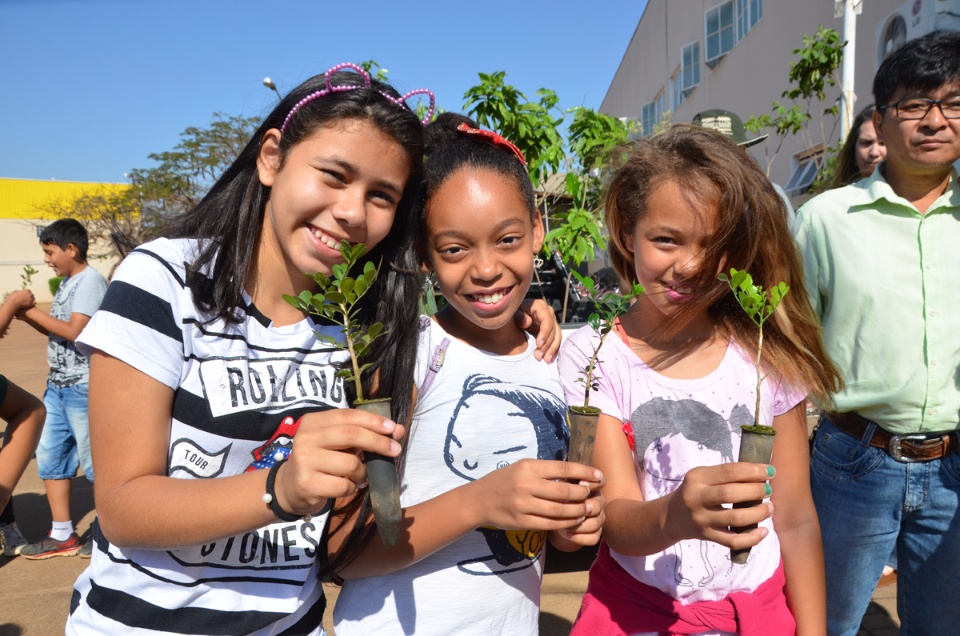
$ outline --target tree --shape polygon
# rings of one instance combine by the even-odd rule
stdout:
[[[837,148],[829,145],[828,140],[834,137],[839,114],[839,106],[836,101],[827,97],[828,87],[839,86],[839,71],[845,45],[835,29],[825,29],[821,24],[815,36],[803,35],[803,47],[792,51],[800,58],[791,64],[789,78],[793,87],[783,92],[781,96],[790,99],[793,105],[785,105],[774,101],[772,105],[772,114],[752,115],[743,126],[754,133],[769,128],[773,130],[778,141],[772,155],[768,154],[766,171],[768,175],[773,162],[781,148],[785,137],[800,135],[809,149],[818,145],[825,151],[814,156],[820,181],[827,168],[828,156],[834,155]],[[820,137],[816,145],[808,125],[816,111]],[[828,132],[826,122],[832,118],[832,123]]]

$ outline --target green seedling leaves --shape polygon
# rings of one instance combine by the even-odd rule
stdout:
[[[30,265],[25,265],[23,268],[23,272],[21,275],[21,289],[27,289],[31,284],[33,275],[38,273],[38,270],[34,268]]]
[[[762,286],[754,284],[752,277],[747,271],[731,268],[729,275],[722,273],[718,275],[718,279],[728,284],[736,299],[743,310],[759,329],[758,340],[758,348],[755,363],[757,374],[755,420],[754,424],[759,427],[760,399],[760,391],[763,378],[761,364],[763,341],[763,324],[773,315],[790,288],[782,281],[773,286],[769,290],[765,290]]]
[[[385,333],[383,323],[376,323],[364,329],[356,318],[357,305],[376,279],[379,267],[370,261],[364,263],[362,273],[355,278],[349,276],[351,268],[367,253],[364,244],[351,245],[346,241],[341,241],[340,252],[345,262],[332,266],[332,276],[328,277],[321,273],[308,274],[318,289],[316,293],[306,290],[295,296],[284,294],[283,298],[287,303],[304,312],[324,318],[341,326],[344,339],[340,340],[318,332],[314,332],[320,342],[345,350],[349,353],[351,367],[339,370],[335,376],[354,382],[358,400],[362,402],[364,398],[361,375],[371,364],[360,365],[360,361],[369,350],[373,341]]]
[[[614,292],[604,292],[598,289],[595,282],[591,277],[583,276],[574,270],[572,273],[583,287],[587,296],[594,306],[595,311],[588,316],[587,323],[590,327],[599,337],[599,341],[597,345],[588,357],[588,364],[581,372],[581,376],[576,380],[585,386],[583,407],[589,407],[589,401],[590,393],[600,387],[595,375],[599,352],[606,338],[612,330],[616,319],[627,311],[635,299],[644,293],[644,288],[638,284],[634,284],[628,294],[624,295]]]

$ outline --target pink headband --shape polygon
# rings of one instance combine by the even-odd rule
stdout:
[[[281,135],[293,117],[303,106],[320,97],[337,92],[343,92],[360,88],[372,88],[370,76],[361,66],[351,63],[341,63],[331,68],[324,73],[325,83],[325,89],[309,94],[294,105],[284,120],[280,128]],[[398,106],[404,106],[407,99],[416,95],[429,95],[429,107],[426,114],[420,123],[426,125],[432,119],[435,107],[435,98],[433,92],[427,89],[416,89],[396,98],[382,91],[376,91]],[[330,79],[333,74],[347,68],[353,69],[364,78],[364,86],[348,85],[332,85]]]
[[[457,126],[458,131],[471,135],[477,135],[495,145],[510,151],[515,154],[518,159],[523,166],[528,165],[520,149],[508,139],[495,132],[487,130],[469,127],[466,123],[462,123]]]

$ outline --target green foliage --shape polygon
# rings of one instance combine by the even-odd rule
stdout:
[[[781,282],[767,290],[760,286],[753,283],[752,277],[747,271],[731,268],[729,277],[722,273],[718,275],[718,279],[728,283],[738,302],[745,312],[758,327],[761,331],[765,321],[772,316],[782,299],[789,291],[789,286]]]
[[[828,145],[828,138],[832,136],[833,130],[828,134],[824,122],[831,117],[835,129],[839,113],[839,104],[828,96],[828,90],[839,85],[839,72],[845,45],[837,31],[820,25],[815,36],[803,35],[803,47],[791,51],[798,59],[790,65],[789,81],[793,86],[782,93],[781,97],[788,99],[793,103],[783,104],[777,101],[772,103],[771,114],[752,114],[744,125],[747,130],[757,133],[765,129],[772,129],[778,141],[776,149],[768,159],[767,173],[787,136],[803,136],[808,147],[816,145],[813,137],[809,132],[809,125],[816,113],[820,131],[819,145],[825,148],[825,152],[819,155],[817,159],[819,173],[823,173],[825,158],[837,149]]]
[[[576,380],[584,385],[584,408],[589,407],[589,399],[591,391],[599,389],[598,379],[595,375],[599,352],[607,336],[612,332],[616,319],[628,311],[633,301],[645,292],[641,285],[635,283],[629,293],[624,295],[614,292],[604,292],[599,290],[594,279],[572,272],[584,288],[587,296],[593,304],[595,311],[590,314],[587,320],[587,325],[600,337],[597,345],[589,355],[587,366],[581,370],[581,376]]]
[[[761,363],[763,343],[763,325],[775,312],[780,303],[789,291],[789,286],[782,281],[766,290],[761,286],[754,284],[752,277],[747,271],[731,268],[729,276],[722,273],[718,275],[718,279],[728,284],[736,299],[743,310],[759,329],[757,354],[755,362],[757,375],[755,420],[754,424],[759,426],[760,398],[761,385],[764,378],[762,374]]]
[[[387,82],[388,80],[387,76],[389,72],[388,69],[382,68],[377,61],[371,59],[359,63],[359,66],[362,68],[375,80],[383,82]]]
[[[23,267],[23,272],[21,275],[21,289],[27,289],[31,284],[32,280],[32,276],[39,271],[28,264]]]
[[[464,110],[481,126],[498,132],[512,141],[520,149],[527,161],[527,169],[536,187],[542,186],[547,174],[558,171],[564,159],[563,142],[559,129],[563,121],[562,112],[555,118],[550,112],[556,110],[559,99],[554,91],[542,88],[537,91],[538,102],[530,101],[525,94],[511,85],[505,83],[505,71],[497,71],[491,74],[479,73],[480,83],[468,89],[464,95]]]
[[[63,279],[64,278],[60,276],[56,276],[48,279],[48,285],[51,295],[55,295],[58,290]]]
[[[346,241],[341,241],[340,250],[344,262],[333,266],[331,278],[319,272],[311,275],[319,290],[316,294],[306,289],[297,296],[284,294],[283,299],[292,306],[305,312],[321,317],[341,326],[345,341],[317,332],[317,338],[324,343],[348,351],[352,367],[338,371],[337,376],[354,382],[358,401],[364,401],[362,374],[370,365],[361,363],[374,340],[385,333],[383,323],[375,323],[364,329],[359,320],[359,301],[370,289],[378,275],[378,267],[369,261],[364,264],[362,272],[354,278],[349,275],[351,269],[366,252],[364,244],[351,245]]]

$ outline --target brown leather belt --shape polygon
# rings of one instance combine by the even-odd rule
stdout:
[[[960,445],[960,438],[957,431],[951,431],[939,433],[893,434],[877,426],[868,442],[870,446],[883,449],[898,462],[924,462],[939,459],[957,450]],[[823,415],[840,429],[858,439],[862,439],[871,422],[854,411],[843,413],[828,412]]]

